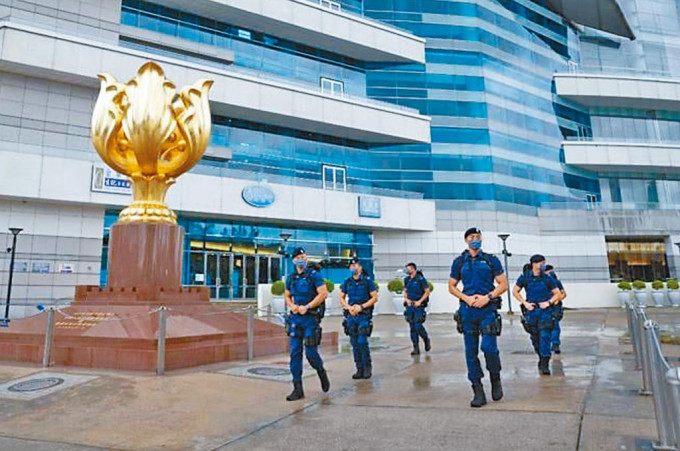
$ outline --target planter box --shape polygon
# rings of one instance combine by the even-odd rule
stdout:
[[[648,297],[648,293],[646,289],[641,290],[635,289],[634,288],[634,293],[635,299],[639,306],[640,305],[646,305],[647,303]]]
[[[672,306],[675,307],[680,307],[680,290],[669,290],[668,292],[668,296]]]
[[[652,298],[656,307],[661,307],[663,306],[665,302],[665,297],[666,291],[667,290],[664,289],[660,290],[652,290]]]
[[[617,294],[617,297],[620,303],[622,308],[625,308],[627,303],[630,302],[631,298],[631,291],[629,290],[619,290]]]

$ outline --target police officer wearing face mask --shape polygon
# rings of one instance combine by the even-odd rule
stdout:
[[[405,308],[404,315],[406,320],[409,324],[411,341],[413,345],[412,356],[420,355],[419,343],[421,337],[423,340],[426,353],[431,350],[431,342],[424,325],[426,318],[426,306],[429,299],[430,290],[428,282],[420,270],[419,272],[415,263],[408,263],[405,268],[407,275],[404,279],[404,304]]]
[[[378,300],[378,293],[372,279],[363,273],[362,267],[358,258],[354,257],[350,261],[349,268],[352,275],[343,282],[341,289],[340,302],[344,311],[345,318],[343,324],[345,332],[350,338],[356,370],[353,379],[369,379],[372,374],[372,364],[368,340],[372,331],[372,317],[373,307]]]
[[[468,247],[461,255],[455,258],[452,264],[449,282],[449,292],[460,299],[460,308],[454,317],[457,323],[458,331],[464,335],[465,353],[469,379],[472,385],[474,396],[470,403],[471,407],[481,407],[487,403],[482,383],[483,373],[478,357],[479,349],[479,338],[481,334],[481,349],[485,357],[487,370],[490,374],[493,401],[499,401],[503,396],[500,374],[501,364],[497,341],[501,331],[501,319],[497,311],[500,307],[500,296],[507,290],[508,282],[499,259],[495,256],[482,251],[482,232],[476,228],[470,228],[465,232],[464,237]],[[459,289],[457,284],[462,281],[464,290]]]
[[[317,371],[323,392],[328,392],[330,388],[330,383],[318,350],[322,333],[320,324],[323,313],[323,304],[327,296],[327,288],[319,272],[308,267],[306,252],[303,248],[296,248],[292,255],[295,268],[293,273],[286,278],[285,301],[290,311],[287,318],[286,327],[290,340],[290,370],[292,374],[294,389],[286,399],[290,401],[298,400],[304,397],[302,381],[302,364],[303,342],[306,356],[309,363]]]
[[[560,291],[561,296],[553,308],[553,319],[554,317],[553,329],[551,335],[551,350],[556,354],[561,354],[561,347],[560,349],[561,342],[560,338],[561,332],[560,322],[563,317],[563,300],[567,297],[567,293],[562,283],[557,276],[552,265],[546,265],[545,272],[548,275],[554,278],[557,287]]]
[[[538,367],[541,375],[551,375],[549,366],[551,351],[550,347],[551,333],[554,324],[553,313],[553,306],[560,299],[561,294],[553,278],[545,273],[545,258],[539,254],[530,257],[531,270],[520,275],[513,290],[513,295],[523,307],[523,314],[522,322],[525,329],[530,335],[531,341],[535,351],[539,356]],[[525,291],[526,300],[520,295],[523,287]]]

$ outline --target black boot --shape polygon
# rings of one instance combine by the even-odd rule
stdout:
[[[363,368],[359,367],[358,366],[356,372],[352,375],[352,379],[356,379],[355,380],[363,378],[364,370]]]
[[[295,401],[304,398],[304,395],[302,381],[293,381],[294,388],[293,390],[286,398],[287,401]]]
[[[541,357],[540,364],[540,374],[543,375],[551,375],[551,370],[550,372],[549,364],[550,358],[548,357]]]
[[[431,342],[429,337],[425,337],[424,340],[425,352],[429,352],[431,349]]]
[[[319,369],[318,374],[320,380],[321,386],[323,392],[328,392],[330,389],[330,382],[327,374],[325,370],[320,370]]]
[[[560,345],[555,343],[553,344],[552,345],[551,350],[556,354],[561,354],[561,352]]]
[[[363,371],[363,379],[370,379],[372,375],[372,369],[371,365],[369,365],[365,367]]]
[[[474,394],[474,396],[469,405],[474,408],[478,408],[483,406],[487,403],[482,383],[481,382],[473,383],[472,387]]]
[[[413,349],[411,353],[410,354],[411,356],[415,356],[420,354],[419,345],[420,344],[416,343],[413,345]]]
[[[501,382],[500,373],[495,373],[490,375],[491,382],[492,388],[492,398],[494,401],[498,401],[502,399],[503,395],[503,391]]]

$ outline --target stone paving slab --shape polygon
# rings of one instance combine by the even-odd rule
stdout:
[[[514,413],[511,422],[504,412],[475,410],[462,414],[444,409],[380,407],[346,406],[336,406],[331,403],[306,410],[303,415],[285,419],[265,429],[235,442],[226,445],[220,450],[278,450],[285,449],[400,450],[464,450],[507,451],[510,443],[513,449],[530,450],[576,450],[578,437],[579,415],[550,414],[546,413],[539,416],[522,412]],[[549,434],[538,433],[541,429],[554,431]],[[522,425],[532,425],[528,430],[523,430]]]
[[[168,372],[164,377],[143,373],[52,368],[50,372],[95,376],[90,382],[27,401],[0,398],[0,449],[25,449],[50,450],[95,448],[137,450],[294,449],[402,449],[541,450],[646,450],[656,434],[651,398],[637,396],[635,390],[641,385],[640,373],[634,371],[630,345],[620,342],[627,323],[621,309],[590,311],[567,311],[564,322],[563,354],[552,361],[553,377],[539,377],[527,335],[522,331],[518,316],[506,318],[500,344],[506,397],[481,409],[469,409],[470,389],[466,376],[461,335],[456,334],[450,315],[429,315],[427,325],[433,339],[433,351],[411,358],[407,326],[401,316],[380,316],[375,319],[375,341],[383,351],[374,352],[374,379],[354,382],[350,377],[354,370],[350,353],[322,350],[331,381],[331,393],[322,394],[316,376],[304,380],[306,399],[291,404],[283,401],[291,386],[276,380],[246,377],[230,377],[220,372],[240,371],[253,365],[287,367],[287,356],[281,355],[248,363],[234,362]],[[0,384],[42,372],[38,367],[0,364]],[[340,330],[340,317],[324,319],[324,330]],[[680,313],[659,311],[665,321],[678,321]],[[670,355],[679,355],[678,346],[666,347]],[[346,337],[341,336],[339,351],[346,345]],[[544,426],[551,434],[539,434]]]

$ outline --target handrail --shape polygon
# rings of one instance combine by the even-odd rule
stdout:
[[[668,450],[680,450],[680,369],[671,365],[664,355],[659,336],[659,324],[655,321],[648,318],[645,305],[637,305],[627,302],[625,306],[627,310],[629,332],[631,337],[635,355],[636,369],[642,369],[643,387],[639,394],[653,396],[654,407],[658,434],[658,441],[654,448]]]

